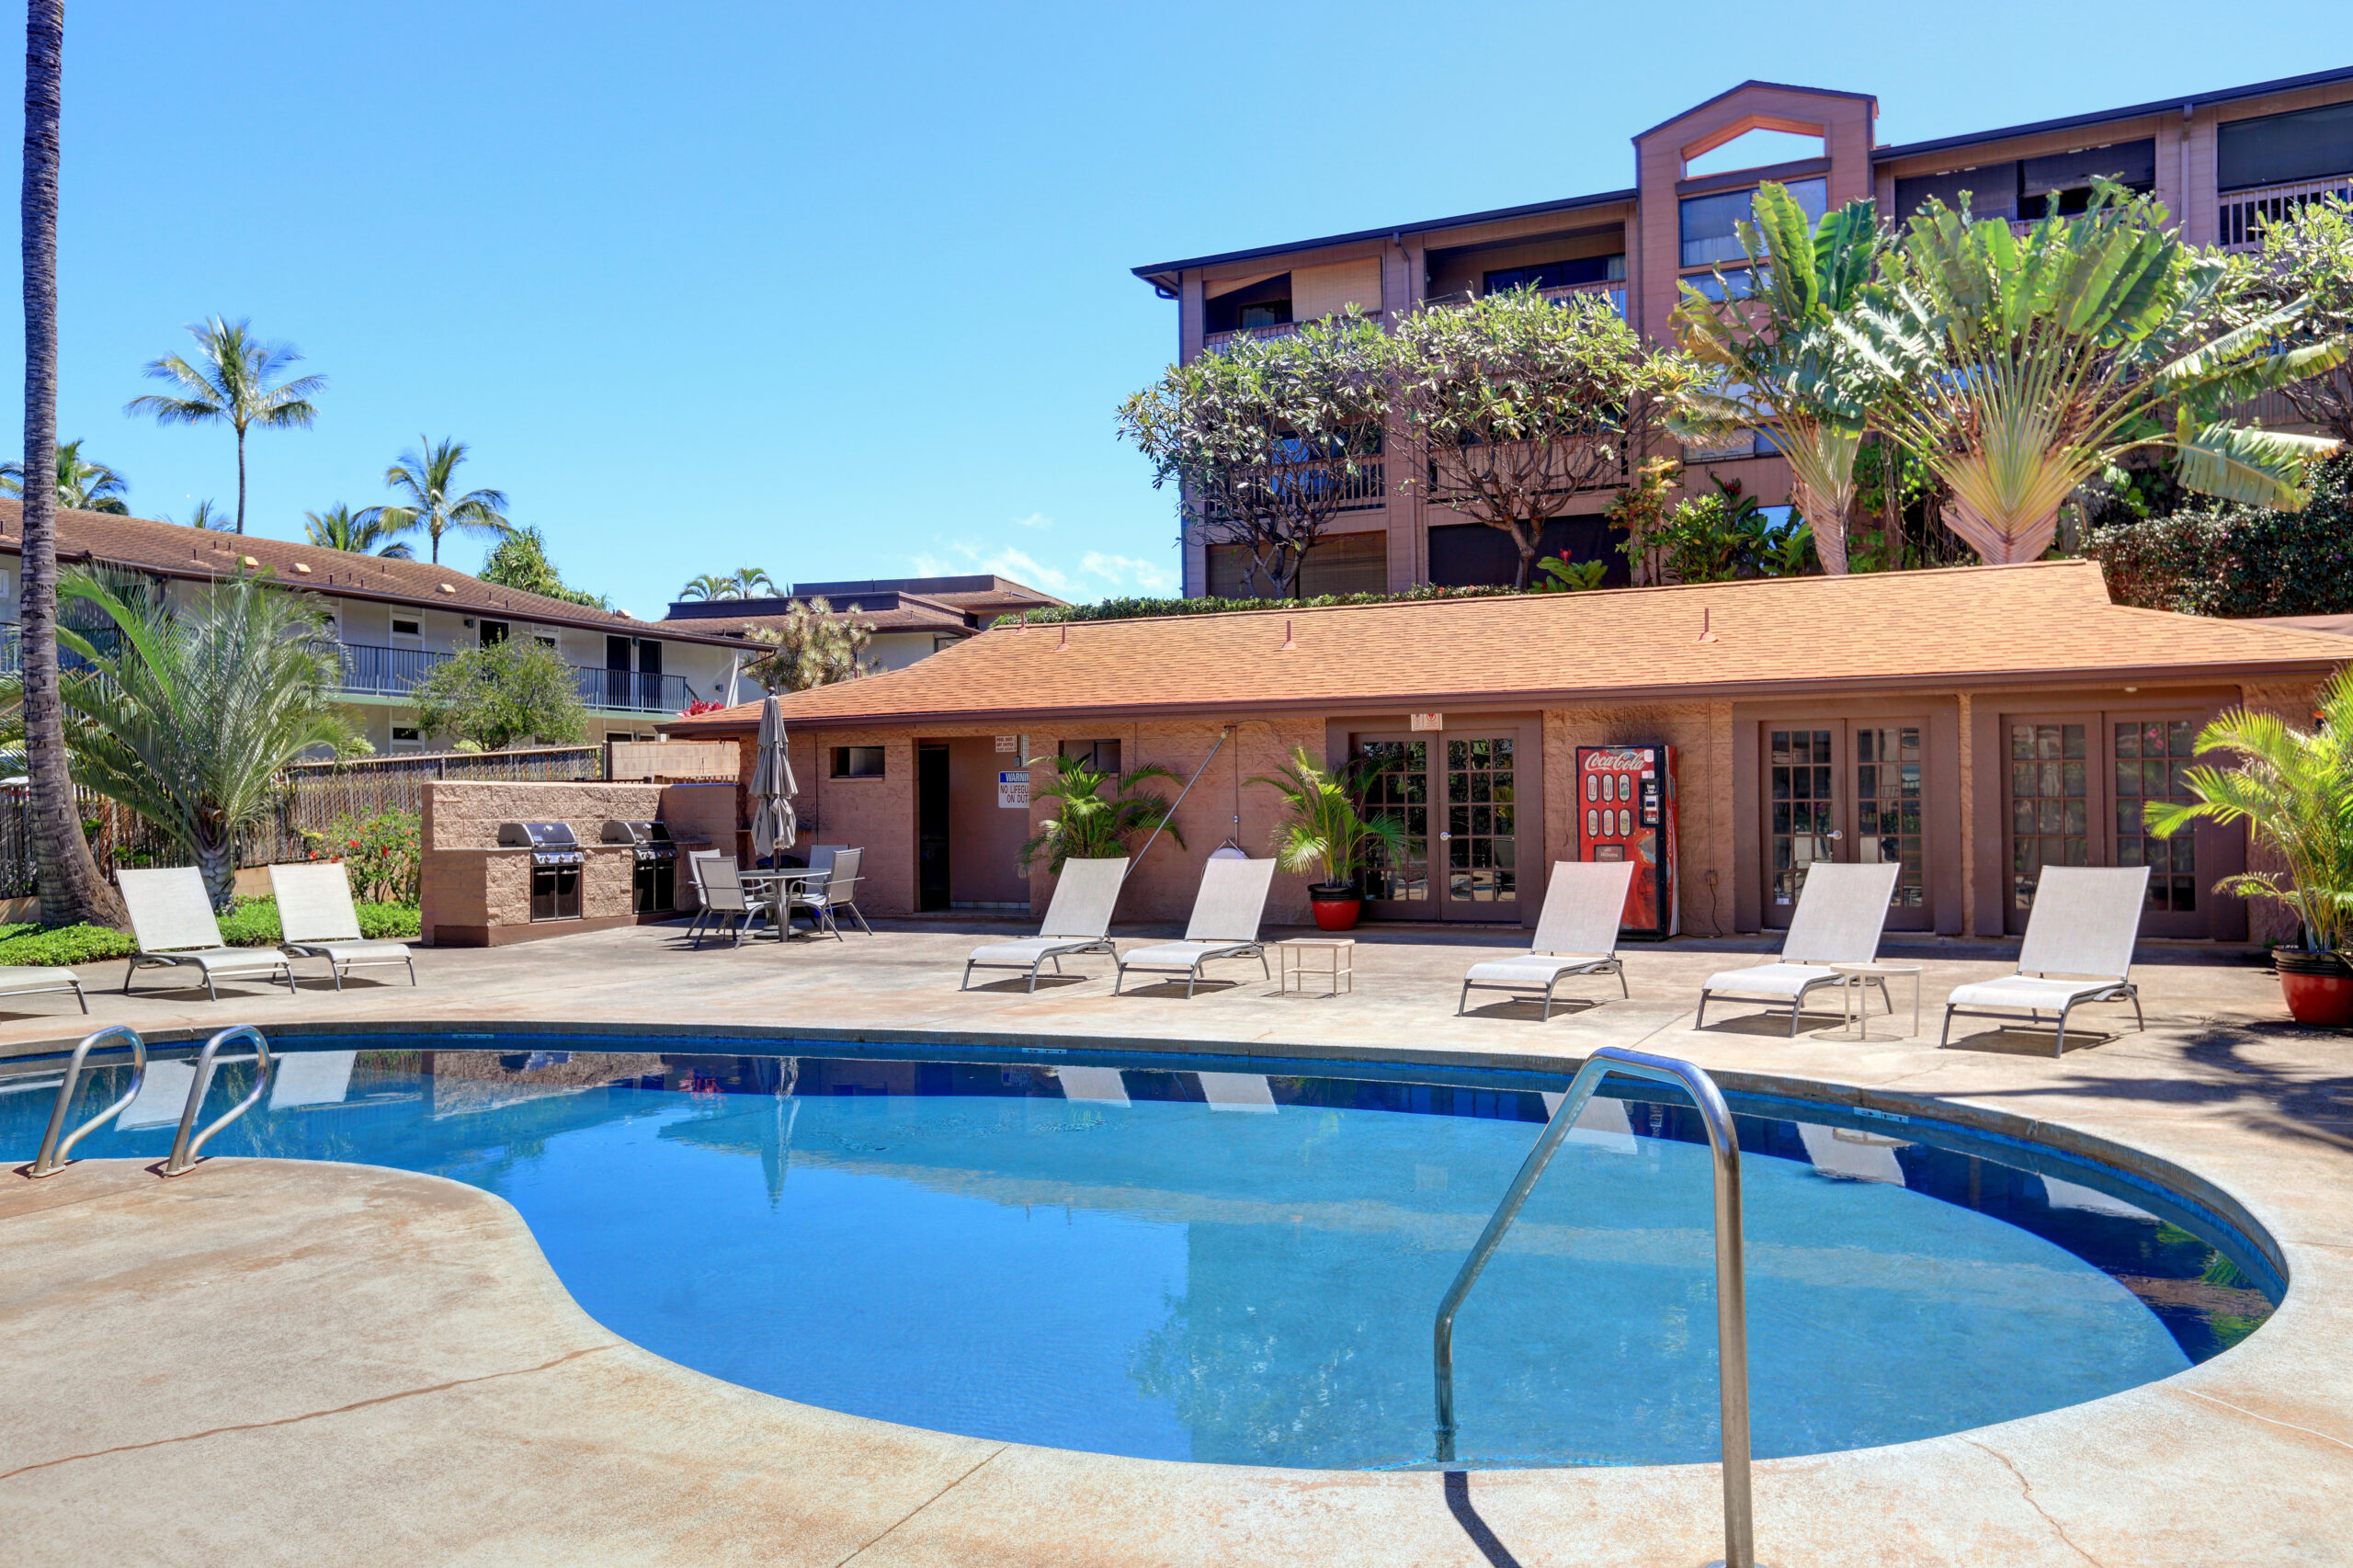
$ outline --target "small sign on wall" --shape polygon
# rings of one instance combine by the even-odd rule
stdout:
[[[997,735],[994,737],[995,753],[1003,754],[1018,754],[1018,737],[1015,735]]]
[[[1409,715],[1409,729],[1414,732],[1438,732],[1443,730],[1444,717],[1440,712],[1417,712]]]
[[[1000,771],[997,775],[997,801],[999,808],[1027,810],[1029,804],[1029,776],[1026,770]]]

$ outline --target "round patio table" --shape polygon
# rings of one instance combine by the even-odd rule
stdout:
[[[748,895],[759,897],[772,911],[772,923],[780,941],[791,939],[792,930],[789,917],[790,884],[795,882],[822,881],[831,876],[830,869],[794,868],[756,869],[738,871],[738,877]],[[755,892],[756,884],[767,884],[767,892]]]

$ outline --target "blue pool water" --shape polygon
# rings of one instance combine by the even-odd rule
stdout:
[[[951,1061],[568,1051],[543,1039],[454,1052],[387,1038],[377,1050],[290,1052],[267,1101],[208,1151],[358,1161],[445,1175],[515,1204],[575,1300],[610,1330],[705,1373],[813,1404],[962,1434],[1154,1458],[1349,1469],[1421,1463],[1431,1455],[1430,1327],[1434,1306],[1537,1134],[1560,1080],[1515,1075],[1263,1076],[1266,1063]],[[1928,1124],[1733,1096],[1743,1150],[1756,1452],[1785,1456],[1922,1438],[2091,1399],[2182,1369],[2253,1331],[2281,1291],[2260,1255],[2207,1214],[2062,1157]],[[1457,1343],[1461,1455],[1470,1466],[1709,1460],[1718,1443],[1710,1190],[1705,1142],[1690,1108],[1649,1097],[1596,1101],[1460,1316]],[[131,1128],[85,1140],[80,1156],[161,1156],[189,1069],[166,1064]],[[0,1155],[18,1163],[36,1151],[55,1068],[0,1080]],[[250,1086],[251,1065],[225,1064],[209,1093],[208,1115]],[[103,1070],[77,1099],[92,1110],[119,1091],[119,1069]]]

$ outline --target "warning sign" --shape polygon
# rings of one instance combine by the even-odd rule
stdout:
[[[1027,770],[1000,771],[997,775],[998,805],[1002,808],[1027,810],[1029,804],[1029,776]]]

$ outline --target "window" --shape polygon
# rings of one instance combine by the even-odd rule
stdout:
[[[1058,747],[1062,757],[1081,760],[1097,772],[1115,776],[1121,774],[1121,743],[1118,738],[1089,741],[1065,741]]]
[[[1679,202],[1680,265],[1688,268],[1722,261],[1746,259],[1737,237],[1736,223],[1750,218],[1756,187],[1686,198]],[[1817,177],[1789,182],[1786,188],[1810,219],[1817,220],[1826,211],[1826,179]]]
[[[508,623],[497,620],[483,619],[479,622],[479,639],[481,646],[487,648],[506,642],[508,638],[510,631]]]
[[[540,645],[553,651],[559,647],[559,640],[557,634],[551,630],[534,627],[532,631],[532,639]]]
[[[1972,218],[2014,220],[2018,214],[2019,165],[2013,161],[1895,180],[1895,219],[1899,225],[1934,199],[1955,211],[1961,210],[1965,192]]]
[[[2117,866],[2147,866],[2152,869],[2145,900],[2149,910],[2192,914],[2199,906],[2194,833],[2182,830],[2167,840],[2155,837],[2146,830],[2143,809],[2149,801],[2187,802],[2193,798],[2182,777],[2195,753],[2195,724],[2184,720],[2113,723]]]
[[[421,637],[421,620],[395,616],[391,622],[391,631],[393,636]]]
[[[1206,299],[1204,330],[1211,334],[1285,324],[1291,321],[1291,278],[1287,272],[1231,291]]]
[[[1680,279],[1708,299],[1719,301],[1749,298],[1756,292],[1756,278],[1751,267],[1745,266],[1722,269],[1721,281],[1714,272],[1699,273]]]
[[[1491,295],[1520,288],[1542,290],[1624,279],[1624,254],[1618,254],[1552,261],[1485,272],[1483,276],[1483,293]]]
[[[838,778],[880,778],[884,776],[884,748],[880,746],[837,746],[833,749],[832,776]]]
[[[2217,187],[2222,190],[2323,178],[2353,172],[2353,103],[2339,103],[2291,113],[2226,122],[2218,127]]]
[[[1435,586],[1509,585],[1515,578],[1518,562],[1518,551],[1505,530],[1476,523],[1432,526],[1427,531],[1429,580]],[[1605,565],[1604,585],[1618,586],[1631,584],[1630,567],[1617,546],[1625,534],[1597,514],[1549,519],[1539,537],[1538,557],[1563,556],[1574,564],[1600,560]]]
[[[1383,591],[1387,585],[1385,533],[1366,533],[1325,537],[1309,549],[1296,581],[1300,597]],[[1247,576],[1248,548],[1241,545],[1211,545],[1208,550],[1208,593],[1214,597],[1253,597],[1265,591],[1263,584],[1254,586]]]
[[[417,726],[392,725],[390,732],[391,745],[394,751],[410,750],[418,750],[422,748],[421,731]]]
[[[2142,192],[2154,187],[2155,168],[2154,141],[2144,140],[2021,160],[2018,219],[2037,220],[2045,212],[2047,197],[2056,192],[2062,214],[2080,213],[2087,207],[2094,177],[2106,177]]]

